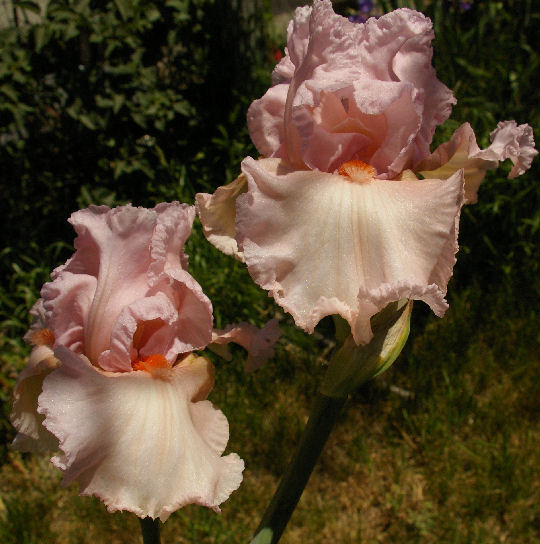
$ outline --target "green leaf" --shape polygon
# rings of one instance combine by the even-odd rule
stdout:
[[[116,115],[118,112],[125,102],[125,98],[124,95],[120,94],[117,94],[113,95],[113,111]]]
[[[251,540],[250,544],[269,544],[272,542],[273,532],[271,528],[265,527]]]
[[[18,102],[18,96],[15,90],[10,86],[6,85],[2,85],[1,87],[0,85],[0,92],[6,96],[14,102]]]
[[[95,130],[97,128],[95,124],[89,115],[85,114],[81,114],[78,116],[78,120],[85,126],[91,130]]]
[[[18,8],[38,14],[38,15],[41,14],[41,10],[39,5],[35,2],[28,0],[16,0],[18,1],[12,3]]]
[[[123,20],[126,21],[129,17],[133,16],[134,11],[132,2],[129,0],[113,0]]]
[[[34,40],[34,47],[35,51],[39,53],[49,38],[49,33],[47,27],[44,25],[36,25],[33,30]]]

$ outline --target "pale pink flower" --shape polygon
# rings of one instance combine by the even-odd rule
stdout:
[[[456,102],[451,91],[438,80],[431,64],[433,31],[431,21],[420,13],[405,9],[395,11],[377,19],[371,18],[364,24],[352,23],[345,18],[335,14],[329,1],[315,1],[312,7],[298,8],[288,28],[287,54],[275,68],[273,76],[274,86],[260,99],[253,102],[248,111],[248,124],[251,136],[260,153],[266,157],[280,157],[293,164],[332,173],[344,162],[357,159],[372,165],[378,178],[393,178],[427,155],[435,128],[449,117],[452,105]]]
[[[288,28],[287,53],[273,71],[273,85],[262,98],[253,102],[248,111],[249,132],[263,159],[247,158],[242,162],[242,175],[228,186],[218,188],[213,195],[197,194],[198,211],[208,240],[219,249],[244,261],[253,279],[294,317],[296,324],[310,333],[323,316],[338,314],[348,321],[356,344],[368,343],[372,336],[370,319],[390,302],[404,298],[424,300],[441,317],[447,308],[445,294],[455,261],[460,210],[464,197],[464,180],[471,174],[461,164],[443,175],[427,171],[442,166],[443,150],[427,163],[422,181],[411,171],[429,156],[434,129],[448,118],[455,100],[451,91],[438,80],[431,64],[433,31],[431,21],[419,12],[401,9],[359,25],[335,14],[329,0],[315,0],[312,7],[298,8]],[[485,165],[509,156],[516,164],[516,174],[526,170],[533,156],[531,129],[505,125],[496,133],[492,147],[478,155]]]
[[[41,299],[34,309],[35,323],[26,338],[35,345],[28,364],[17,383],[12,420],[19,433],[13,445],[23,450],[58,448],[62,451],[51,460],[64,473],[63,484],[78,481],[82,495],[97,495],[112,510],[130,510],[139,516],[165,519],[184,504],[197,503],[219,511],[219,505],[240,485],[244,463],[235,453],[222,456],[228,440],[228,423],[224,415],[205,399],[213,384],[213,369],[210,361],[191,352],[206,347],[217,338],[212,328],[212,306],[200,287],[188,271],[183,246],[190,232],[195,208],[174,202],[160,205],[151,210],[126,206],[116,208],[94,207],[74,213],[70,220],[77,233],[75,255],[51,274],[52,281],[44,285]],[[255,356],[269,356],[271,349],[266,335],[247,325],[248,335],[264,345]]]

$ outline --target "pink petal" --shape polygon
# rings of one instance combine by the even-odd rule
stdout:
[[[201,287],[188,272],[181,270],[170,270],[167,279],[163,278],[161,282],[155,286],[155,290],[165,293],[172,302],[177,311],[177,319],[156,332],[142,350],[142,355],[149,355],[153,353],[163,353],[169,360],[173,360],[177,355],[204,348],[211,342],[213,322],[212,306],[210,301],[203,292]]]
[[[106,350],[101,353],[97,362],[102,369],[114,372],[129,372],[133,369],[131,363],[139,358],[157,353],[164,354],[163,342],[159,342],[158,346],[150,348],[150,353],[145,353],[144,349],[147,343],[153,340],[160,328],[172,323],[178,318],[178,314],[168,297],[161,293],[155,295],[142,298],[123,308],[120,312],[112,328],[110,339],[110,349]],[[138,328],[152,323],[152,334],[145,344],[134,346],[134,336]]]
[[[417,180],[389,181],[373,179],[365,183],[354,183],[341,176],[309,171],[293,171],[290,166],[276,159],[254,160],[248,157],[242,164],[242,170],[248,176],[249,192],[238,199],[237,222],[237,238],[252,278],[263,288],[267,289],[280,305],[293,316],[297,325],[311,333],[322,316],[338,313],[350,323],[356,343],[367,343],[371,337],[370,318],[396,296],[426,300],[438,315],[444,312],[446,284],[450,276],[456,250],[457,223],[462,201],[462,177],[459,173],[444,182],[440,180]]]
[[[13,426],[17,429],[18,433],[13,443],[15,450],[32,452],[54,450],[58,449],[58,440],[42,425],[44,417],[37,413],[38,397],[42,391],[43,379],[61,364],[54,356],[54,352],[49,346],[41,345],[33,348],[26,367],[20,374],[15,385],[13,407],[10,418]]]
[[[196,195],[197,212],[203,226],[203,232],[208,241],[225,254],[234,256],[242,261],[242,254],[238,250],[237,244],[235,238],[235,232],[236,200],[239,195],[244,193],[247,189],[247,180],[242,173],[238,178],[229,184],[218,188],[213,195],[202,193]]]
[[[115,374],[99,371],[87,360],[59,347],[56,352],[64,365],[47,377],[39,401],[39,411],[45,415],[45,426],[58,438],[63,454],[53,458],[53,462],[64,474],[63,485],[78,481],[81,495],[94,495],[102,499],[110,511],[128,510],[142,517],[148,516],[164,520],[178,508],[191,503],[203,505],[219,511],[219,506],[239,485],[242,479],[243,461],[235,454],[220,457],[228,438],[227,419],[207,401],[191,401],[210,378],[206,360],[195,357],[157,375],[142,371]]]
[[[69,271],[83,271],[97,278],[97,286],[85,324],[85,353],[95,365],[101,353],[109,348],[111,331],[121,309],[145,295],[148,288],[147,273],[150,263],[150,246],[156,218],[155,212],[142,208],[125,206],[110,210],[104,207],[94,207],[74,213],[70,220],[78,234],[75,244],[77,251],[65,269]]]
[[[374,167],[381,177],[395,177],[407,166],[414,148],[414,137],[419,130],[422,117],[422,104],[419,99],[417,90],[410,84],[376,81],[360,82],[332,94],[321,91],[321,99],[319,105],[314,108],[297,108],[292,115],[302,140],[303,157],[308,168],[329,172],[333,172],[345,161],[357,159],[367,163]]]
[[[195,213],[195,208],[175,202],[160,204],[153,210],[128,206],[111,209],[104,207],[93,207],[73,214],[71,220],[78,234],[75,243],[77,251],[65,265],[56,269],[52,275],[53,280],[42,288],[44,319],[53,332],[58,346],[62,345],[86,356],[95,364],[108,371],[132,371],[131,364],[139,358],[157,354],[164,355],[172,365],[179,354],[205,347],[211,341],[212,321],[212,306],[197,283],[186,270],[188,260],[182,249],[190,232]],[[143,334],[144,328],[144,344],[134,345],[134,336]]]
[[[132,371],[131,362],[155,354],[163,354],[172,365],[175,361],[178,355],[207,347],[211,340],[213,320],[211,304],[199,285],[187,271],[170,269],[168,276],[164,277],[148,292],[147,296],[132,303],[120,312],[111,332],[110,349],[102,352],[98,361],[100,368],[110,371]],[[139,336],[139,340],[135,341],[135,336]]]
[[[445,179],[452,175],[459,169],[464,169],[465,183],[465,200],[468,204],[477,202],[477,191],[488,170],[495,169],[500,161],[510,158],[514,164],[508,178],[512,178],[522,174],[530,167],[533,157],[538,153],[534,147],[532,128],[525,124],[518,126],[514,120],[499,123],[497,129],[492,132],[490,136],[492,143],[488,148],[482,150],[478,147],[474,133],[470,125],[466,123],[460,126],[454,133],[449,142],[442,144],[428,157],[416,165],[415,169],[425,177],[433,177]]]
[[[262,99],[254,101],[250,106],[247,113],[247,120],[249,132],[253,142],[261,154],[268,157],[274,155],[280,148],[285,139],[284,124],[283,118],[288,89],[288,85],[277,85],[270,88]]]
[[[515,121],[498,122],[497,128],[490,135],[491,145],[479,154],[480,158],[488,158],[495,157],[495,160],[501,161],[510,158],[514,165],[510,172],[508,177],[511,179],[521,175],[529,169],[533,159],[538,153],[535,147],[533,132],[532,128],[527,124],[518,125]]]
[[[47,317],[47,325],[54,333],[56,346],[63,345],[76,352],[83,353],[85,348],[85,329],[89,313],[95,293],[97,282],[95,277],[82,273],[75,274],[64,268],[55,275],[54,281],[44,284],[41,291],[44,307]]]
[[[152,263],[148,272],[151,284],[159,278],[161,273],[183,268],[187,270],[188,264],[188,258],[184,251],[184,246],[191,232],[192,225],[195,215],[195,207],[184,204],[174,203],[160,203],[154,209],[157,214],[157,219],[152,236],[151,249]]]
[[[216,349],[216,345],[222,346],[230,342],[238,343],[248,351],[248,357],[243,368],[249,372],[253,371],[261,367],[266,361],[274,356],[274,345],[281,334],[277,319],[272,319],[261,329],[251,324],[243,322],[237,325],[231,325],[222,330],[213,330],[212,343],[209,347],[215,351],[226,359],[230,359],[230,355],[227,350]]]
[[[28,344],[33,344],[32,337],[35,332],[48,327],[48,322],[49,318],[45,309],[44,305],[44,301],[41,297],[34,304],[29,312],[32,318],[32,323],[29,329],[25,334],[23,338]]]
[[[371,156],[379,177],[392,178],[428,154],[435,127],[447,119],[455,102],[452,92],[438,80],[431,64],[433,31],[431,21],[419,13],[406,9],[400,9],[376,19],[371,17],[365,24],[354,24],[335,14],[329,1],[316,1],[311,8],[298,9],[289,27],[287,54],[276,67],[272,80],[278,84],[250,106],[248,120],[250,134],[259,151],[266,157],[281,157],[296,165],[331,172],[343,162],[356,158],[364,161]],[[325,111],[324,93],[332,94],[342,102],[349,119],[349,132],[342,123],[338,126],[327,122],[334,112]],[[361,127],[354,125],[354,120],[360,121]]]

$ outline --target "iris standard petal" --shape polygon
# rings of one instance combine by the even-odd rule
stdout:
[[[78,271],[82,268],[87,273],[97,278],[97,285],[85,325],[85,354],[96,365],[100,354],[109,347],[111,330],[120,310],[134,301],[145,296],[148,287],[147,274],[150,263],[150,246],[157,215],[152,210],[124,206],[112,209],[105,207],[94,207],[74,213],[70,219],[78,235],[75,241],[76,252],[64,270]]]
[[[85,348],[85,328],[92,302],[95,293],[97,282],[94,276],[83,273],[73,273],[65,268],[57,273],[54,280],[43,285],[41,292],[44,309],[46,313],[47,325],[54,333],[56,345],[63,345],[79,353],[83,353]]]
[[[371,18],[364,24],[354,24],[334,13],[330,1],[314,1],[312,8],[299,8],[289,26],[287,56],[275,67],[273,80],[276,84],[260,99],[253,102],[248,111],[248,125],[252,139],[263,156],[284,158],[298,167],[306,166],[330,172],[346,160],[359,159],[375,167],[379,177],[392,178],[427,155],[435,128],[449,117],[452,106],[456,101],[451,91],[439,81],[431,64],[433,32],[431,21],[420,13],[407,9],[400,9],[378,18]],[[348,117],[361,123],[361,128],[349,123],[349,133],[341,127],[329,130],[328,123],[319,123],[325,93],[333,95],[342,102]],[[384,115],[384,125],[382,129],[379,115]],[[363,137],[369,134],[372,145]]]

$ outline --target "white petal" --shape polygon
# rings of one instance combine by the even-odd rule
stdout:
[[[84,358],[59,347],[57,353],[64,365],[45,380],[44,391],[39,400],[40,411],[46,415],[45,426],[58,437],[63,455],[53,458],[53,463],[64,472],[63,484],[78,480],[81,494],[100,496],[110,511],[128,510],[140,516],[165,519],[175,510],[189,503],[196,503],[219,511],[219,506],[242,481],[243,461],[235,454],[219,457],[229,437],[226,418],[208,402],[192,402],[193,397],[205,387],[203,381],[209,377],[208,372],[202,372],[200,364],[188,362],[152,375],[145,371],[122,373],[106,373],[95,368]]]
[[[350,322],[356,342],[368,342],[371,336],[368,319],[388,303],[405,297],[426,300],[438,314],[444,311],[444,294],[449,276],[447,263],[454,262],[456,227],[462,200],[462,177],[460,173],[445,181],[432,180],[391,181],[374,179],[366,183],[354,183],[341,176],[312,171],[291,171],[291,167],[275,159],[244,159],[242,167],[249,179],[249,192],[238,199],[236,228],[239,242],[251,275],[260,286],[268,290],[280,305],[292,314],[297,324],[310,332],[323,316],[338,313]]]

